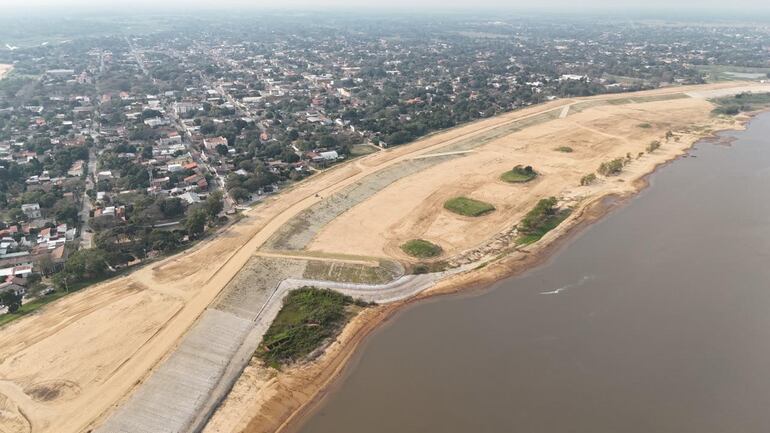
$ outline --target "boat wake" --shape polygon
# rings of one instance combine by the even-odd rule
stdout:
[[[550,291],[540,292],[541,295],[554,295],[559,294],[570,289],[582,286],[587,282],[596,278],[592,275],[588,275],[582,277],[578,282],[565,285],[554,290]]]

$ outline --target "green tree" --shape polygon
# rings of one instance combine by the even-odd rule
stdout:
[[[70,283],[84,279],[97,278],[106,274],[107,270],[106,256],[104,251],[98,248],[77,251],[69,256],[65,263],[64,268],[60,273],[60,281]]]
[[[186,223],[186,228],[189,236],[194,238],[200,236],[204,231],[207,218],[207,214],[204,210],[199,208],[192,211],[188,216]]]
[[[207,214],[210,221],[215,221],[224,208],[223,195],[222,191],[213,191],[208,197],[205,203],[205,210]]]
[[[180,215],[184,212],[184,206],[181,199],[177,197],[172,197],[161,200],[158,206],[164,217],[169,218],[174,217]]]
[[[0,294],[0,304],[8,308],[8,313],[14,313],[18,311],[21,306],[22,295],[18,293],[14,290],[9,290]]]

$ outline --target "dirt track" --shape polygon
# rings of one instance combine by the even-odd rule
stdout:
[[[566,118],[558,119],[569,100],[556,101],[450,130],[405,146],[377,153],[332,169],[298,185],[248,212],[246,219],[208,242],[125,277],[89,288],[45,307],[42,311],[3,328],[0,341],[0,431],[75,433],[93,425],[118,403],[174,348],[188,329],[246,263],[284,225],[309,208],[383,170],[422,155],[469,150],[474,152],[460,154],[393,180],[335,215],[297,244],[313,251],[405,259],[397,247],[403,240],[422,236],[440,243],[450,254],[476,247],[512,225],[540,197],[552,195],[588,201],[592,197],[631,190],[631,182],[603,181],[591,187],[577,187],[577,179],[608,159],[640,152],[651,139],[660,139],[668,129],[676,132],[681,141],[665,143],[656,154],[645,156],[629,165],[623,179],[634,180],[674,155],[709,128],[726,127],[709,116],[710,106],[699,92],[696,97],[620,105],[604,104],[570,109]],[[462,193],[494,203],[499,210],[481,220],[464,219],[439,211],[445,198]],[[531,164],[544,175],[531,185],[510,185],[497,182],[498,175],[518,163]],[[569,144],[576,152],[563,155],[551,149]],[[683,89],[664,89],[647,94],[681,93]],[[713,88],[736,86],[730,83],[697,88],[698,92]],[[652,124],[652,128],[638,128],[641,122]]]

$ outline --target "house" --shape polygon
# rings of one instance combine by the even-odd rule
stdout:
[[[178,145],[182,144],[182,138],[176,131],[169,133],[167,137],[160,138],[158,141],[158,145],[165,146]]]
[[[82,175],[83,171],[84,161],[80,160],[76,160],[72,165],[68,171],[68,176],[74,177],[78,177]]]
[[[9,292],[13,292],[18,295],[22,295],[26,293],[26,288],[17,284],[10,282],[4,282],[0,284],[0,294]]]
[[[204,147],[209,150],[215,150],[216,146],[222,145],[227,146],[228,144],[227,139],[223,137],[219,136],[218,137],[206,138],[204,140]]]
[[[324,159],[326,161],[334,161],[338,159],[339,159],[339,155],[337,151],[324,151],[326,152],[321,152],[319,153],[320,157]]]
[[[42,217],[41,211],[38,203],[34,203],[30,204],[22,204],[21,209],[24,214],[28,218],[32,220],[37,219]]]
[[[185,193],[179,196],[179,198],[183,200],[189,205],[202,202],[201,201],[200,197],[197,193],[193,192],[185,192]]]
[[[175,173],[175,172],[179,172],[184,170],[183,166],[180,164],[175,164],[177,163],[173,164],[169,164],[167,167],[168,172]]]

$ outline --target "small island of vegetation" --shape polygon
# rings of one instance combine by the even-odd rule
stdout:
[[[401,245],[401,249],[408,255],[419,258],[430,258],[439,256],[442,252],[442,248],[440,246],[423,239],[413,239]]]
[[[443,208],[460,215],[474,217],[482,216],[495,210],[494,206],[488,203],[481,201],[465,197],[456,197],[446,201]]]
[[[524,183],[528,182],[532,180],[537,176],[537,172],[530,166],[517,165],[511,170],[502,174],[500,179],[509,183]]]
[[[320,289],[312,287],[303,287],[289,293],[284,300],[282,308],[266,333],[256,355],[267,364],[276,368],[300,360],[323,346],[326,341],[337,336],[343,327],[366,303],[327,289]]]

